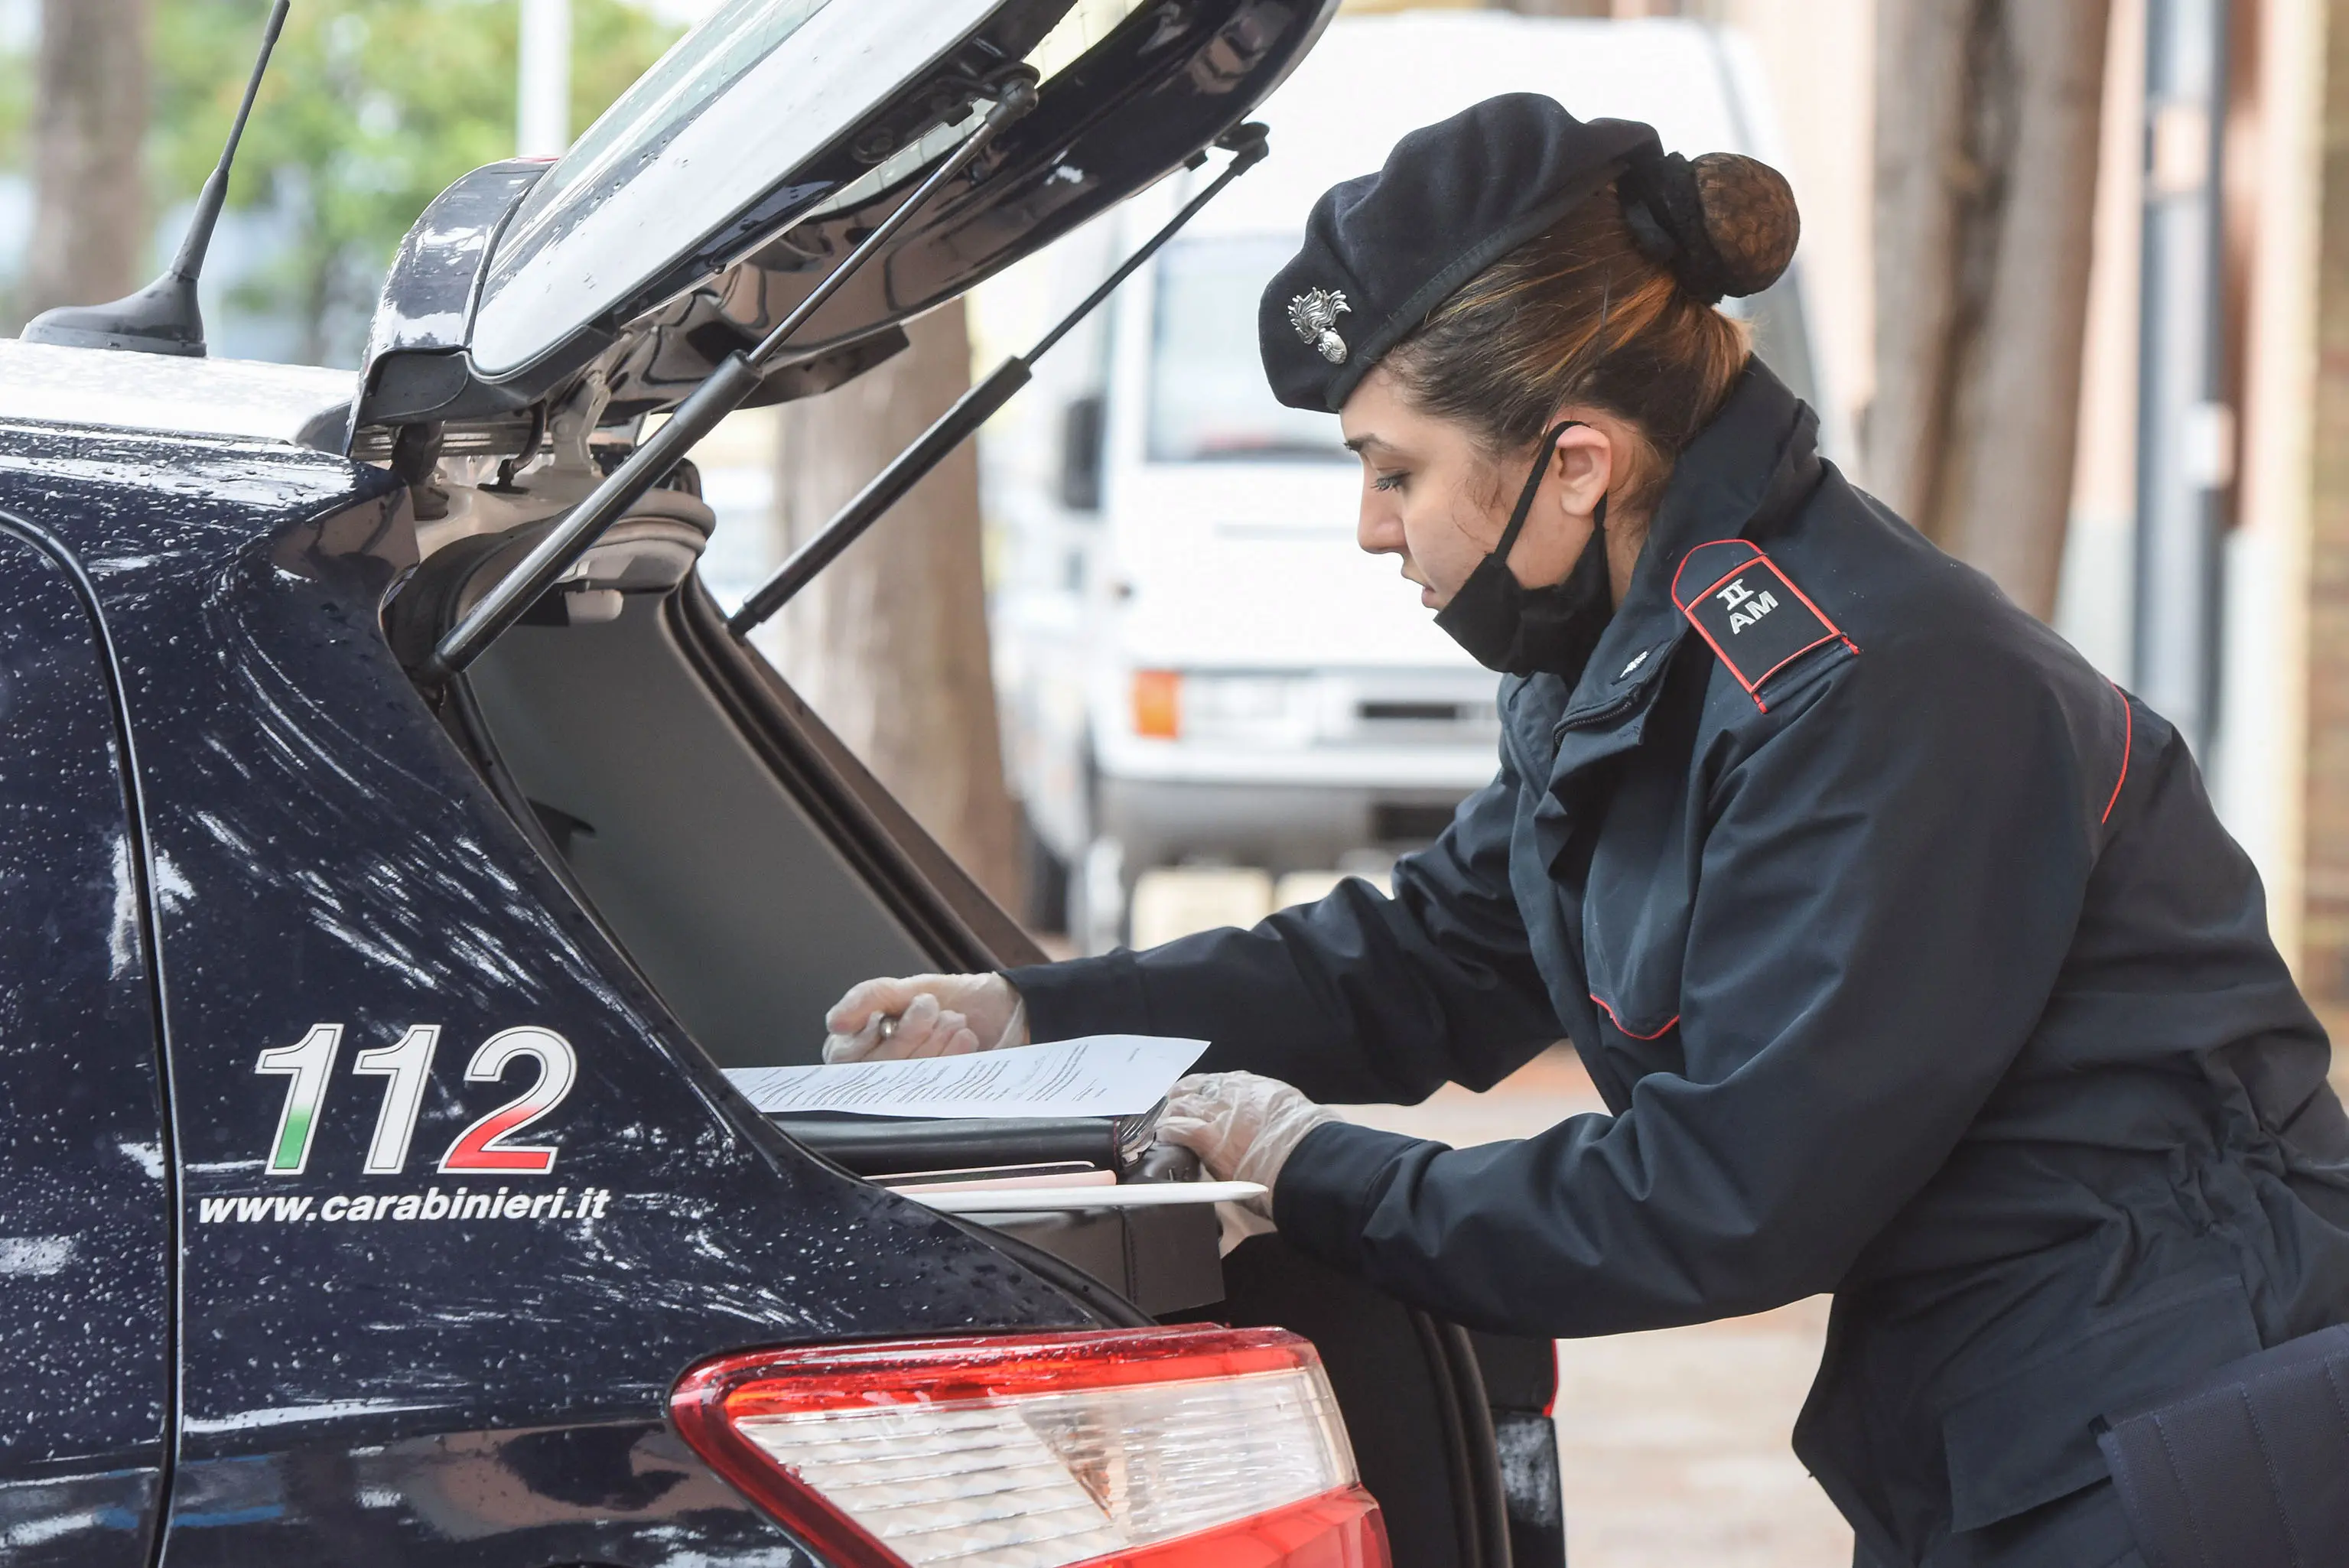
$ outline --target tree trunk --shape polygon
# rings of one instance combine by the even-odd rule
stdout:
[[[56,305],[98,304],[125,295],[141,282],[149,237],[140,159],[148,116],[148,0],[43,0],[32,132],[36,208],[16,307],[24,318]]]
[[[2307,748],[2302,779],[2305,811],[2299,978],[2333,1039],[2349,1028],[2349,18],[2336,0],[2325,26],[2318,253],[2314,260],[2316,338],[2312,349],[2311,495],[2305,686]],[[2349,1069],[2349,1057],[2335,1055],[2335,1075]],[[2278,760],[2264,758],[2259,766],[2274,769]]]
[[[328,366],[327,318],[335,302],[340,262],[330,237],[322,232],[326,225],[313,206],[305,222],[313,231],[300,249],[303,279],[295,352],[296,363],[313,366]],[[315,204],[316,198],[314,191],[309,199]]]
[[[2089,275],[2108,0],[1879,0],[1877,68],[1877,394],[1866,418],[1870,487],[1943,548],[1987,572],[2016,602],[2044,619],[2053,614],[2072,489]]]
[[[1018,817],[1005,782],[988,629],[976,454],[967,441],[785,609],[767,644],[795,686],[915,816],[999,901],[1017,911],[1021,893]],[[970,385],[964,307],[958,301],[910,325],[911,346],[894,359],[829,394],[785,407],[776,499],[788,542],[795,548]]]

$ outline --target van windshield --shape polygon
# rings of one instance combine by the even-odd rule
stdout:
[[[1157,260],[1149,377],[1147,449],[1150,460],[1164,462],[1279,460],[1350,461],[1335,415],[1286,407],[1273,397],[1261,367],[1256,328],[1259,296],[1268,282],[1296,251],[1298,241],[1288,236],[1238,236],[1175,242]]]

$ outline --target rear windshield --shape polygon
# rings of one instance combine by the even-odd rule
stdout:
[[[1261,366],[1256,331],[1259,296],[1268,282],[1298,247],[1289,236],[1239,236],[1176,242],[1158,258],[1149,375],[1147,452],[1154,462],[1314,459],[1350,462],[1335,415],[1286,407],[1273,398]]]
[[[747,244],[756,233],[725,227],[758,206],[758,224],[774,229],[834,191],[833,181],[799,178],[823,148],[960,45],[1004,0],[921,0],[917,5],[879,5],[869,0],[728,0],[636,84],[534,187],[495,248],[470,336],[476,368],[496,377],[530,363],[599,317],[644,308],[652,294],[690,280],[677,268],[722,234]]]
[[[517,232],[526,232],[533,222],[574,187],[605,171],[640,168],[716,97],[792,36],[828,0],[732,0],[653,67],[579,140],[535,188],[513,222]]]

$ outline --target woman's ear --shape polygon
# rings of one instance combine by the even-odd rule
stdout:
[[[1549,461],[1552,474],[1557,482],[1557,503],[1564,513],[1576,517],[1588,517],[1613,485],[1616,472],[1615,441],[1607,431],[1589,422],[1573,423],[1560,437]],[[1574,418],[1571,414],[1561,414],[1561,420]]]

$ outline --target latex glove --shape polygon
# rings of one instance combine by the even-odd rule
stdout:
[[[869,980],[852,988],[825,1016],[827,1033],[823,1059],[827,1063],[957,1055],[1030,1044],[1023,999],[1002,975],[933,975]]]
[[[1280,1170],[1298,1145],[1315,1127],[1341,1119],[1282,1081],[1242,1071],[1188,1076],[1174,1084],[1157,1128],[1157,1140],[1193,1150],[1214,1180],[1256,1182],[1268,1189],[1263,1198],[1244,1200],[1241,1206],[1269,1221],[1272,1195]]]

